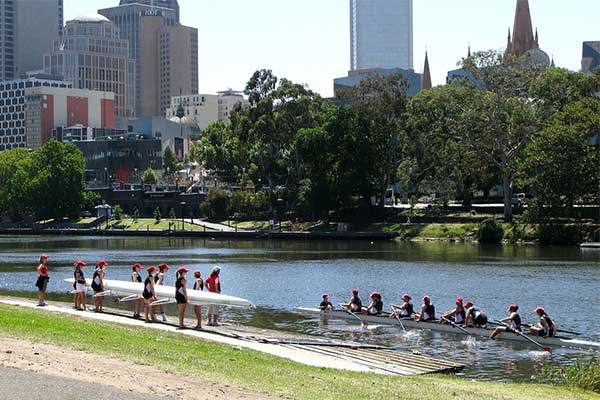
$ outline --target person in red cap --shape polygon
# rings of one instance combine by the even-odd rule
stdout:
[[[518,311],[519,308],[517,304],[511,304],[508,308],[509,316],[506,318],[500,320],[500,322],[509,325],[497,327],[491,335],[489,339],[495,339],[499,335],[504,332],[522,332],[522,321]]]
[[[370,304],[364,309],[363,310],[363,314],[367,315],[378,316],[376,315],[381,315],[383,311],[383,304],[381,294],[378,292],[373,292],[370,296],[371,300]]]
[[[104,260],[100,260],[96,265],[93,276],[91,286],[95,294],[94,298],[95,300],[95,308],[94,312],[102,312],[102,308],[104,299],[103,291],[104,293],[104,284],[105,270],[109,264]]]
[[[74,291],[74,308],[80,311],[84,311],[86,308],[85,302],[86,284],[85,277],[82,268],[86,266],[85,262],[81,260],[77,260],[74,264],[74,285],[73,283]]]
[[[468,301],[465,305],[466,310],[465,323],[465,327],[485,327],[488,322],[488,318],[484,311],[474,306],[474,304],[472,301]]]
[[[361,313],[363,308],[362,301],[359,296],[359,292],[358,289],[354,289],[353,288],[351,297],[348,303],[344,305],[347,311],[353,312],[354,313],[358,312]]]
[[[137,263],[132,266],[131,282],[135,283],[142,284],[143,280],[141,276],[141,271],[143,268],[142,264]],[[141,312],[144,306],[144,298],[139,298],[134,301],[134,309],[133,318],[141,318]]]
[[[193,290],[204,291],[204,283],[201,272],[197,269],[194,273],[194,280]],[[200,305],[194,305],[194,312],[197,319],[197,323],[194,329],[198,330],[202,330],[202,311]]]
[[[540,318],[538,323],[530,327],[531,332],[538,336],[547,338],[548,337],[555,337],[556,327],[554,323],[543,307],[537,307],[533,312]]]
[[[214,293],[221,293],[221,287],[220,274],[221,268],[218,266],[214,266],[210,275],[206,280],[205,284],[209,292]],[[220,308],[216,305],[209,305],[208,310],[208,318],[207,325],[212,326],[217,326],[220,324],[218,323]]]
[[[442,315],[442,319],[440,321],[441,324],[447,324],[449,319],[456,324],[463,324],[465,320],[466,316],[465,307],[464,309],[463,301],[462,297],[457,297],[455,301],[455,308],[451,311],[448,312]]]
[[[423,303],[421,307],[420,313],[415,313],[415,320],[419,322],[428,322],[435,321],[436,317],[435,310],[435,306],[431,302],[431,298],[427,295],[423,297]]]
[[[177,269],[176,273],[175,292],[175,298],[178,306],[178,310],[179,324],[178,329],[184,329],[186,328],[184,324],[185,312],[187,305],[188,301],[187,286],[187,281],[186,276],[189,269],[182,267]]]
[[[158,269],[154,266],[151,266],[146,269],[148,275],[144,282],[143,298],[145,299],[145,322],[150,323],[155,321],[154,307],[150,304],[156,300],[155,291],[154,284],[155,286],[155,280],[154,275]]]
[[[326,293],[322,295],[322,301],[319,306],[319,309],[323,312],[328,312],[333,311],[336,309],[330,301],[330,299],[329,294]]]
[[[157,275],[155,275],[155,284],[158,285],[163,285],[166,272],[171,268],[168,265],[163,263],[158,266],[159,271]],[[168,319],[163,305],[159,305],[159,310],[161,314],[163,323],[164,322],[168,322]]]
[[[412,298],[409,294],[404,294],[402,297],[402,305],[392,304],[391,307],[393,311],[390,316],[391,319],[400,318],[412,318],[414,314],[414,307],[410,302]]]
[[[37,294],[39,302],[38,301],[38,306],[43,307],[48,305],[45,301],[45,294],[49,280],[48,268],[46,264],[48,257],[46,254],[40,256],[39,260],[39,264],[37,268],[37,272],[38,276],[35,285],[39,289]]]

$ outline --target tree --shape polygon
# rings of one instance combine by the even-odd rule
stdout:
[[[146,184],[156,184],[158,183],[158,179],[154,171],[154,170],[149,167],[145,171],[143,177],[143,183]]]
[[[173,177],[182,169],[182,165],[178,162],[174,153],[168,145],[164,150],[163,159],[163,165],[164,175],[167,177]]]
[[[93,211],[96,207],[102,203],[102,197],[99,193],[91,191],[85,191],[82,195],[82,203],[81,208],[82,210]]]
[[[205,201],[201,206],[203,213],[211,217],[227,217],[229,212],[230,206],[230,198],[229,194],[225,191],[220,189],[211,189]]]
[[[172,221],[173,220],[177,219],[176,213],[174,209],[172,207],[170,210],[169,217]]]
[[[114,217],[116,221],[121,221],[123,216],[123,211],[120,205],[116,205],[114,209]]]
[[[12,149],[0,153],[0,212],[13,215],[25,213],[31,211],[29,201],[29,197],[31,181],[29,179],[31,158],[29,152],[24,149]]]
[[[161,211],[159,207],[155,207],[157,208],[155,209],[153,215],[156,222],[156,223],[160,223],[162,216]]]
[[[136,222],[139,220],[140,216],[140,212],[138,208],[136,207],[133,214],[133,221]]]

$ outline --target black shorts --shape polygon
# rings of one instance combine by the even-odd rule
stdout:
[[[48,282],[49,281],[49,277],[42,276],[38,276],[38,278],[35,284],[36,287],[38,287],[39,291],[44,292],[46,291]]]
[[[179,304],[187,304],[187,302],[185,296],[181,295],[176,295],[176,303]]]
[[[488,322],[488,318],[485,316],[479,315],[473,321],[475,325],[480,326],[486,325]]]

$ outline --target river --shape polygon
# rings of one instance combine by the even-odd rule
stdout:
[[[532,309],[543,304],[561,328],[582,332],[585,338],[600,341],[600,251],[565,247],[511,246],[483,246],[462,243],[320,242],[215,241],[194,239],[59,237],[0,237],[0,290],[34,291],[36,261],[41,253],[48,253],[51,278],[49,291],[65,294],[69,289],[62,280],[72,276],[72,261],[82,259],[93,265],[99,258],[110,262],[107,278],[128,280],[132,264],[139,262],[146,266],[164,262],[174,267],[183,266],[201,270],[205,278],[213,265],[221,265],[224,293],[249,299],[259,307],[256,311],[228,311],[226,318],[256,326],[387,345],[399,345],[409,350],[418,350],[423,354],[452,359],[469,365],[462,375],[471,378],[526,382],[539,373],[542,365],[565,365],[580,357],[589,358],[589,353],[567,349],[555,349],[551,358],[528,345],[480,340],[474,343],[459,336],[421,331],[404,336],[398,327],[376,327],[365,330],[353,321],[331,321],[325,326],[321,320],[293,313],[296,306],[318,306],[322,292],[328,292],[335,304],[347,300],[351,289],[359,288],[364,302],[372,290],[381,291],[385,304],[398,301],[403,292],[411,294],[417,307],[423,294],[430,295],[438,311],[451,309],[455,296],[471,299],[491,317],[504,317],[509,303],[519,303],[524,320],[533,321]],[[173,272],[166,281],[170,285],[175,280]]]

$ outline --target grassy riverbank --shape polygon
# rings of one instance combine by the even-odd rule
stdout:
[[[0,335],[53,344],[79,350],[90,351],[144,364],[150,364],[170,371],[210,380],[262,393],[294,399],[380,399],[427,399],[438,400],[451,398],[462,399],[526,399],[537,400],[541,398],[562,399],[599,399],[598,395],[587,392],[534,384],[505,384],[469,381],[447,376],[430,376],[403,378],[345,372],[309,367],[246,349],[239,350],[231,347],[173,334],[92,321],[36,310],[0,305]]]

